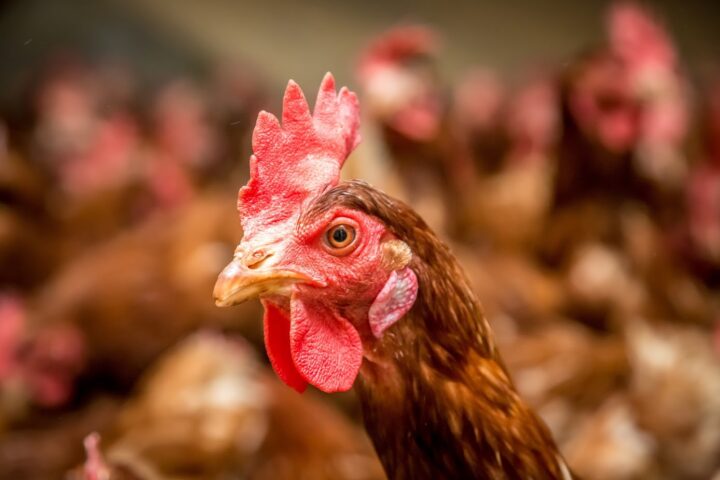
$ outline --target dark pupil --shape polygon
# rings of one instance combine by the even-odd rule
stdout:
[[[345,228],[343,227],[338,227],[333,231],[332,236],[333,240],[338,243],[343,243],[348,238],[348,234]]]

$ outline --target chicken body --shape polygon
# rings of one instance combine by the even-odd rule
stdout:
[[[205,331],[189,337],[167,352],[144,376],[137,391],[121,410],[112,427],[104,433],[104,463],[93,437],[88,438],[88,460],[85,466],[85,479],[190,480],[217,480],[231,478],[250,480],[383,480],[385,475],[367,439],[361,431],[336,412],[311,396],[300,397],[284,387],[258,364],[251,348],[239,339]]]

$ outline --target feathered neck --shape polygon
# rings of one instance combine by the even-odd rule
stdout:
[[[390,479],[482,478],[493,479],[518,478],[565,479],[561,458],[547,428],[518,396],[496,350],[488,324],[460,266],[449,250],[410,208],[361,182],[353,181],[338,186],[322,195],[321,204],[339,204],[364,211],[381,219],[395,235],[407,243],[413,252],[411,267],[416,273],[420,287],[416,303],[407,316],[388,329],[380,340],[366,346],[366,355],[357,387],[362,404],[365,425]]]

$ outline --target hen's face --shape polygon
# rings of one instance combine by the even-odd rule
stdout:
[[[340,307],[358,304],[371,299],[377,292],[376,283],[382,285],[388,274],[382,267],[382,256],[381,240],[386,233],[386,227],[375,219],[360,212],[344,208],[332,208],[317,214],[304,216],[294,225],[290,224],[268,229],[243,240],[237,247],[233,260],[222,273],[215,289],[215,297],[218,304],[222,306],[236,304],[257,295],[282,304],[295,293],[306,293],[316,299]]]
[[[406,244],[394,238],[378,219],[343,202],[356,199],[343,185],[338,185],[340,169],[345,159],[359,141],[359,112],[356,96],[344,87],[336,94],[332,74],[323,79],[312,116],[302,91],[296,83],[289,82],[283,102],[282,124],[268,112],[261,112],[253,135],[253,155],[250,162],[251,180],[239,191],[238,204],[245,237],[235,252],[234,259],[219,276],[213,296],[219,306],[234,305],[254,296],[260,296],[265,307],[264,328],[266,348],[274,369],[287,384],[301,392],[309,382],[325,392],[349,390],[354,382],[363,359],[363,341],[381,336],[386,329],[405,314],[415,301],[418,286],[415,274],[407,267],[411,256]]]
[[[437,136],[444,110],[444,103],[438,78],[434,67],[439,40],[437,34],[429,28],[419,25],[403,25],[392,29],[377,37],[366,49],[361,56],[358,68],[358,79],[363,87],[366,107],[373,117],[409,139],[422,142],[431,140]]]
[[[323,207],[320,201],[301,215],[297,223],[276,226],[243,239],[237,249],[233,260],[220,275],[214,293],[217,305],[225,306],[234,305],[257,295],[262,299],[266,311],[264,320],[265,342],[274,369],[283,380],[297,390],[302,391],[308,382],[327,392],[348,390],[352,386],[362,362],[364,347],[407,312],[414,302],[417,290],[415,274],[407,266],[412,254],[405,243],[395,238],[378,219],[356,210],[337,206]]]
[[[433,71],[421,61],[416,64],[404,65],[400,63],[384,63],[368,68],[362,80],[367,108],[371,115],[397,132],[415,141],[429,141],[437,136],[444,110],[442,95]]]

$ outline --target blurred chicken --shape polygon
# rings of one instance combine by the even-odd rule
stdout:
[[[473,188],[475,176],[471,158],[449,115],[450,103],[436,68],[439,37],[431,28],[418,25],[402,25],[389,30],[375,38],[360,55],[357,75],[367,107],[366,114],[370,123],[379,130],[380,142],[386,147],[390,165],[401,182],[401,193],[389,187],[415,207],[432,226],[455,235],[462,234],[465,211],[465,199]],[[365,176],[356,166],[352,174],[373,181],[372,177]],[[387,187],[386,182],[373,182],[381,188]],[[350,161],[349,168],[353,169],[354,163]]]
[[[502,163],[509,144],[508,133],[504,123],[509,116],[507,111],[510,93],[500,77],[492,70],[476,67],[465,74],[453,91],[452,106],[452,113],[463,142],[465,142],[472,155],[477,171],[481,174],[495,173],[502,167]]]
[[[74,325],[50,325],[39,332],[33,331],[28,322],[28,314],[24,301],[17,295],[6,293],[0,297],[0,344],[4,354],[0,362],[0,423],[10,425],[27,416],[29,407],[52,408],[66,403],[73,395],[77,377],[85,366],[85,346],[80,333]]]
[[[66,472],[82,461],[83,457],[82,440],[89,432],[107,429],[118,413],[120,405],[119,400],[111,397],[97,397],[87,404],[79,405],[72,410],[61,414],[53,413],[38,414],[9,430],[2,432],[0,444],[0,479],[63,479]]]
[[[0,122],[0,266],[0,288],[30,290],[46,279],[60,261],[61,257],[50,239],[59,233],[58,222],[53,220],[45,203],[44,194],[47,190],[47,184],[40,171],[10,146],[7,130]]]
[[[666,223],[676,219],[678,202],[687,168],[687,161],[682,151],[687,131],[688,105],[686,81],[679,68],[674,48],[669,37],[649,12],[632,3],[617,3],[610,11],[608,18],[608,40],[605,46],[587,55],[567,70],[563,96],[563,129],[555,197],[559,206],[577,198],[593,198],[612,205],[612,197],[616,202],[631,198],[659,208],[658,221]]]
[[[570,307],[567,313],[597,328],[619,330],[627,318],[643,314],[670,316],[692,322],[708,324],[714,316],[709,293],[704,286],[688,275],[673,251],[683,220],[683,191],[688,169],[686,146],[690,116],[688,83],[669,35],[648,11],[633,3],[621,2],[611,6],[607,20],[607,39],[605,45],[590,52],[565,70],[562,94],[562,134],[560,138],[552,204],[538,249],[545,264],[564,272]]]
[[[629,353],[631,371],[630,396],[638,426],[652,436],[656,444],[656,457],[659,469],[668,478],[709,478],[720,466],[720,358],[714,350],[710,336],[707,331],[694,328],[684,328],[666,324],[652,325],[638,322],[632,324],[628,331]]]
[[[720,467],[720,357],[714,352],[706,331],[660,323],[652,324],[638,320],[627,325],[625,340],[627,348],[630,375],[618,394],[608,398],[596,414],[588,412],[571,433],[565,444],[569,462],[585,478],[592,479],[616,478],[620,480],[648,479],[653,480],[710,478]]]
[[[574,322],[562,319],[532,332],[517,334],[512,338],[499,338],[499,345],[519,390],[538,411],[562,444],[572,434],[580,416],[594,413],[607,398],[627,383],[628,364],[624,344],[617,336],[599,335]],[[567,358],[573,358],[574,362],[568,362]]]
[[[655,445],[652,436],[640,429],[637,424],[631,407],[626,396],[618,394],[607,399],[598,409],[583,416],[577,422],[576,430],[571,437],[563,446],[567,454],[568,462],[584,479],[591,480],[613,479],[618,480],[659,480],[668,478],[659,474],[653,457]]]
[[[460,128],[473,148],[476,166],[482,173],[470,197],[472,208],[468,215],[473,230],[496,248],[527,251],[543,232],[543,225],[552,201],[552,182],[556,147],[559,133],[559,113],[557,107],[557,88],[553,79],[546,75],[537,75],[509,94],[503,103],[493,91],[498,89],[493,83],[474,74],[460,89],[461,94],[455,114],[466,118],[460,122]],[[476,103],[491,103],[484,108],[468,109],[468,92],[475,92]],[[489,140],[495,138],[496,144]]]
[[[31,121],[32,135],[16,140],[31,166],[41,171],[44,182],[38,202],[57,224],[58,231],[55,249],[65,258],[103,241],[121,230],[137,225],[150,216],[187,205],[204,188],[222,183],[230,149],[228,143],[244,133],[242,113],[236,111],[234,137],[224,137],[216,122],[223,120],[213,115],[209,95],[204,94],[194,81],[180,78],[169,82],[152,95],[147,107],[138,107],[138,94],[126,69],[116,65],[95,65],[77,60],[60,59],[47,69],[34,90],[35,103]],[[248,103],[253,95],[252,91],[246,93]]]
[[[62,58],[51,64],[34,92],[35,105],[32,135],[24,147],[33,163],[41,167],[49,180],[42,198],[49,207],[50,214],[62,224],[64,245],[59,245],[60,250],[67,248],[67,255],[72,254],[86,245],[106,238],[120,228],[128,226],[136,220],[139,212],[134,197],[140,186],[137,176],[139,162],[140,130],[137,119],[131,114],[129,102],[132,92],[124,92],[122,71],[110,75],[115,81],[104,78],[102,70],[75,59]]]
[[[483,298],[483,309],[495,329],[500,328],[498,322],[508,321],[511,329],[518,328],[533,327],[552,320],[556,313],[562,311],[567,301],[567,297],[561,277],[543,268],[527,256],[468,247],[456,244],[452,247],[468,274],[473,288],[479,298]]]
[[[94,436],[86,440],[89,452],[84,478],[134,478],[146,480],[243,478],[250,480],[313,479],[368,480],[383,479],[382,469],[367,438],[338,414],[314,398],[296,396],[261,369],[247,345],[205,331],[187,339],[164,356],[144,377],[138,391],[121,413],[117,423],[105,437],[105,460],[100,457]],[[110,476],[92,477],[103,470]]]
[[[229,325],[229,317],[242,328],[235,315],[215,309],[210,296],[215,273],[239,236],[232,226],[236,215],[223,193],[205,195],[183,210],[167,216],[160,216],[104,244],[88,250],[64,266],[34,297],[28,306],[25,356],[34,352],[42,356],[49,342],[65,342],[55,334],[73,330],[85,354],[80,380],[113,389],[126,389],[144,368],[165,349],[201,325]],[[240,317],[259,315],[258,306],[250,304]],[[256,339],[261,334],[251,329],[245,332]]]
[[[708,88],[703,118],[702,130],[703,149],[698,163],[693,167],[687,187],[687,201],[688,216],[686,228],[688,239],[684,254],[690,261],[694,271],[707,281],[716,286],[720,285],[720,76]]]
[[[638,4],[630,2],[617,4],[610,9],[606,26],[610,51],[620,60],[635,102],[639,106],[636,144],[634,148],[634,160],[638,173],[652,185],[655,202],[663,203],[665,208],[673,205],[665,203],[673,198],[677,198],[687,174],[687,159],[683,151],[683,145],[687,136],[689,124],[689,95],[686,76],[682,70],[672,38],[657,18]]]
[[[148,208],[167,209],[185,205],[193,198],[200,183],[219,161],[220,149],[218,134],[211,122],[208,100],[204,96],[191,82],[179,80],[168,84],[160,91],[151,110],[151,136],[143,173],[150,195]]]

